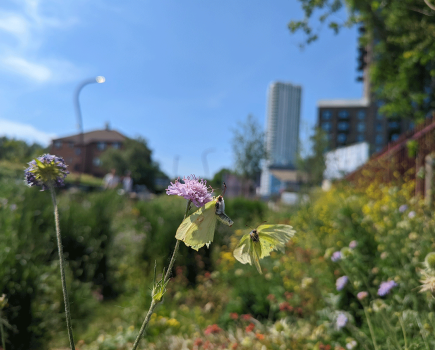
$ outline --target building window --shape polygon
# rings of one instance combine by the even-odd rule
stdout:
[[[96,157],[93,159],[93,165],[99,167],[101,165],[101,161],[100,158]]]
[[[54,146],[56,149],[60,149],[62,146],[62,142],[60,141],[54,141]]]
[[[357,142],[361,142],[365,141],[365,138],[363,134],[358,134],[357,137]]]
[[[378,145],[383,143],[383,136],[379,134],[377,136],[376,134],[375,142],[377,145],[378,143]]]
[[[395,141],[401,136],[397,133],[393,134],[391,136],[391,141]]]
[[[339,110],[338,116],[339,118],[344,119],[349,118],[349,112],[346,110],[341,110],[340,112]]]
[[[322,119],[325,120],[330,120],[332,116],[332,112],[328,110],[326,110],[322,112]]]
[[[364,110],[359,110],[357,114],[358,119],[360,120],[364,120],[366,116],[366,111]]]
[[[75,154],[78,155],[82,154],[81,153],[81,149],[80,148],[76,148],[75,150]]]
[[[112,145],[113,148],[116,149],[120,149],[121,147],[121,143],[119,142],[114,142]]]
[[[68,143],[69,148],[74,148],[74,142],[71,141],[69,142]]]
[[[349,130],[349,123],[347,122],[339,122],[337,125],[337,129],[340,131],[345,131]]]
[[[340,143],[345,143],[347,139],[347,135],[343,133],[339,133],[341,134],[338,134],[337,138],[337,142]]]
[[[382,124],[383,123],[378,123],[380,122],[376,123],[376,128],[375,128],[377,132],[382,132],[383,129]]]
[[[391,121],[388,123],[388,127],[391,129],[399,129],[400,127],[400,125],[398,121]]]
[[[377,113],[376,115],[376,119],[380,121],[383,120],[383,116],[381,114]]]
[[[357,127],[357,131],[360,132],[364,132],[366,127],[365,123],[363,122],[358,122]]]
[[[104,142],[98,142],[97,145],[97,149],[101,151],[104,151],[106,148],[106,143]]]

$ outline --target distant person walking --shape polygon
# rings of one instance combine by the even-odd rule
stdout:
[[[111,172],[105,175],[104,179],[103,180],[103,185],[104,189],[114,189],[118,186],[119,182],[119,178],[120,177],[116,176],[116,171],[115,169],[111,169]]]
[[[131,173],[130,171],[126,171],[125,175],[122,181],[123,187],[123,191],[124,189],[125,193],[131,193],[133,189],[133,181],[131,177]]]

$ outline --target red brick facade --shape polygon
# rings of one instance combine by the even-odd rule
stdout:
[[[126,137],[117,131],[106,129],[89,132],[83,134],[83,144],[81,141],[81,135],[79,134],[57,139],[53,139],[50,148],[50,153],[64,158],[70,172],[81,172],[93,175],[93,176],[102,177],[108,172],[101,167],[100,157],[106,150],[111,148],[122,149]]]

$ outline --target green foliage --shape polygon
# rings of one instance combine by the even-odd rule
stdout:
[[[235,164],[237,173],[247,179],[251,179],[255,181],[257,176],[261,170],[260,161],[266,158],[266,151],[264,139],[264,133],[262,132],[262,128],[252,115],[249,115],[244,123],[238,123],[238,129],[233,130],[233,135],[232,144],[235,161]]]
[[[421,122],[435,107],[435,91],[433,87],[433,80],[435,76],[435,43],[431,39],[435,33],[435,12],[428,7],[423,1],[417,2],[413,0],[395,1],[351,0],[322,0],[318,1],[300,0],[305,14],[304,20],[290,21],[289,28],[292,32],[303,31],[306,36],[306,44],[318,39],[319,32],[313,30],[314,26],[311,21],[315,14],[319,14],[319,21],[327,23],[329,28],[336,32],[345,27],[361,24],[365,27],[366,32],[361,39],[361,45],[370,45],[372,61],[370,68],[370,84],[377,99],[383,102],[380,112],[390,117],[409,118]],[[335,14],[345,6],[348,12],[348,19],[344,22],[337,22]]]
[[[46,149],[37,143],[29,144],[21,140],[11,139],[4,136],[0,138],[0,160],[3,160],[18,163],[26,163],[38,156],[46,152]]]
[[[316,186],[320,185],[323,179],[323,175],[326,168],[325,152],[328,148],[328,141],[325,132],[320,128],[316,128],[313,135],[310,136],[310,141],[312,146],[311,150],[311,154],[304,158],[299,155],[297,161],[297,168],[301,171],[309,176],[308,184],[312,186]]]
[[[127,139],[124,143],[123,148],[118,150],[113,148],[108,150],[102,155],[101,160],[104,168],[108,170],[112,169],[116,169],[118,174],[123,175],[127,171],[131,171],[131,176],[135,184],[144,185],[150,190],[154,192],[156,189],[156,179],[160,177],[168,178],[160,169],[158,164],[152,160],[152,151],[148,148],[147,143],[144,139],[140,137],[136,139]]]
[[[218,191],[223,187],[224,175],[227,174],[231,174],[234,172],[233,171],[227,168],[222,168],[222,169],[215,173],[212,179],[207,181],[207,185],[213,186],[212,187],[212,188]]]

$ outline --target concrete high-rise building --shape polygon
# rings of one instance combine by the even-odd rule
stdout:
[[[264,164],[261,178],[260,193],[262,196],[266,196],[277,193],[287,185],[283,182],[271,174],[271,168],[294,169],[296,161],[299,139],[299,133],[300,111],[302,87],[288,83],[275,82],[269,85],[266,130],[266,146],[268,154],[268,159]]]

